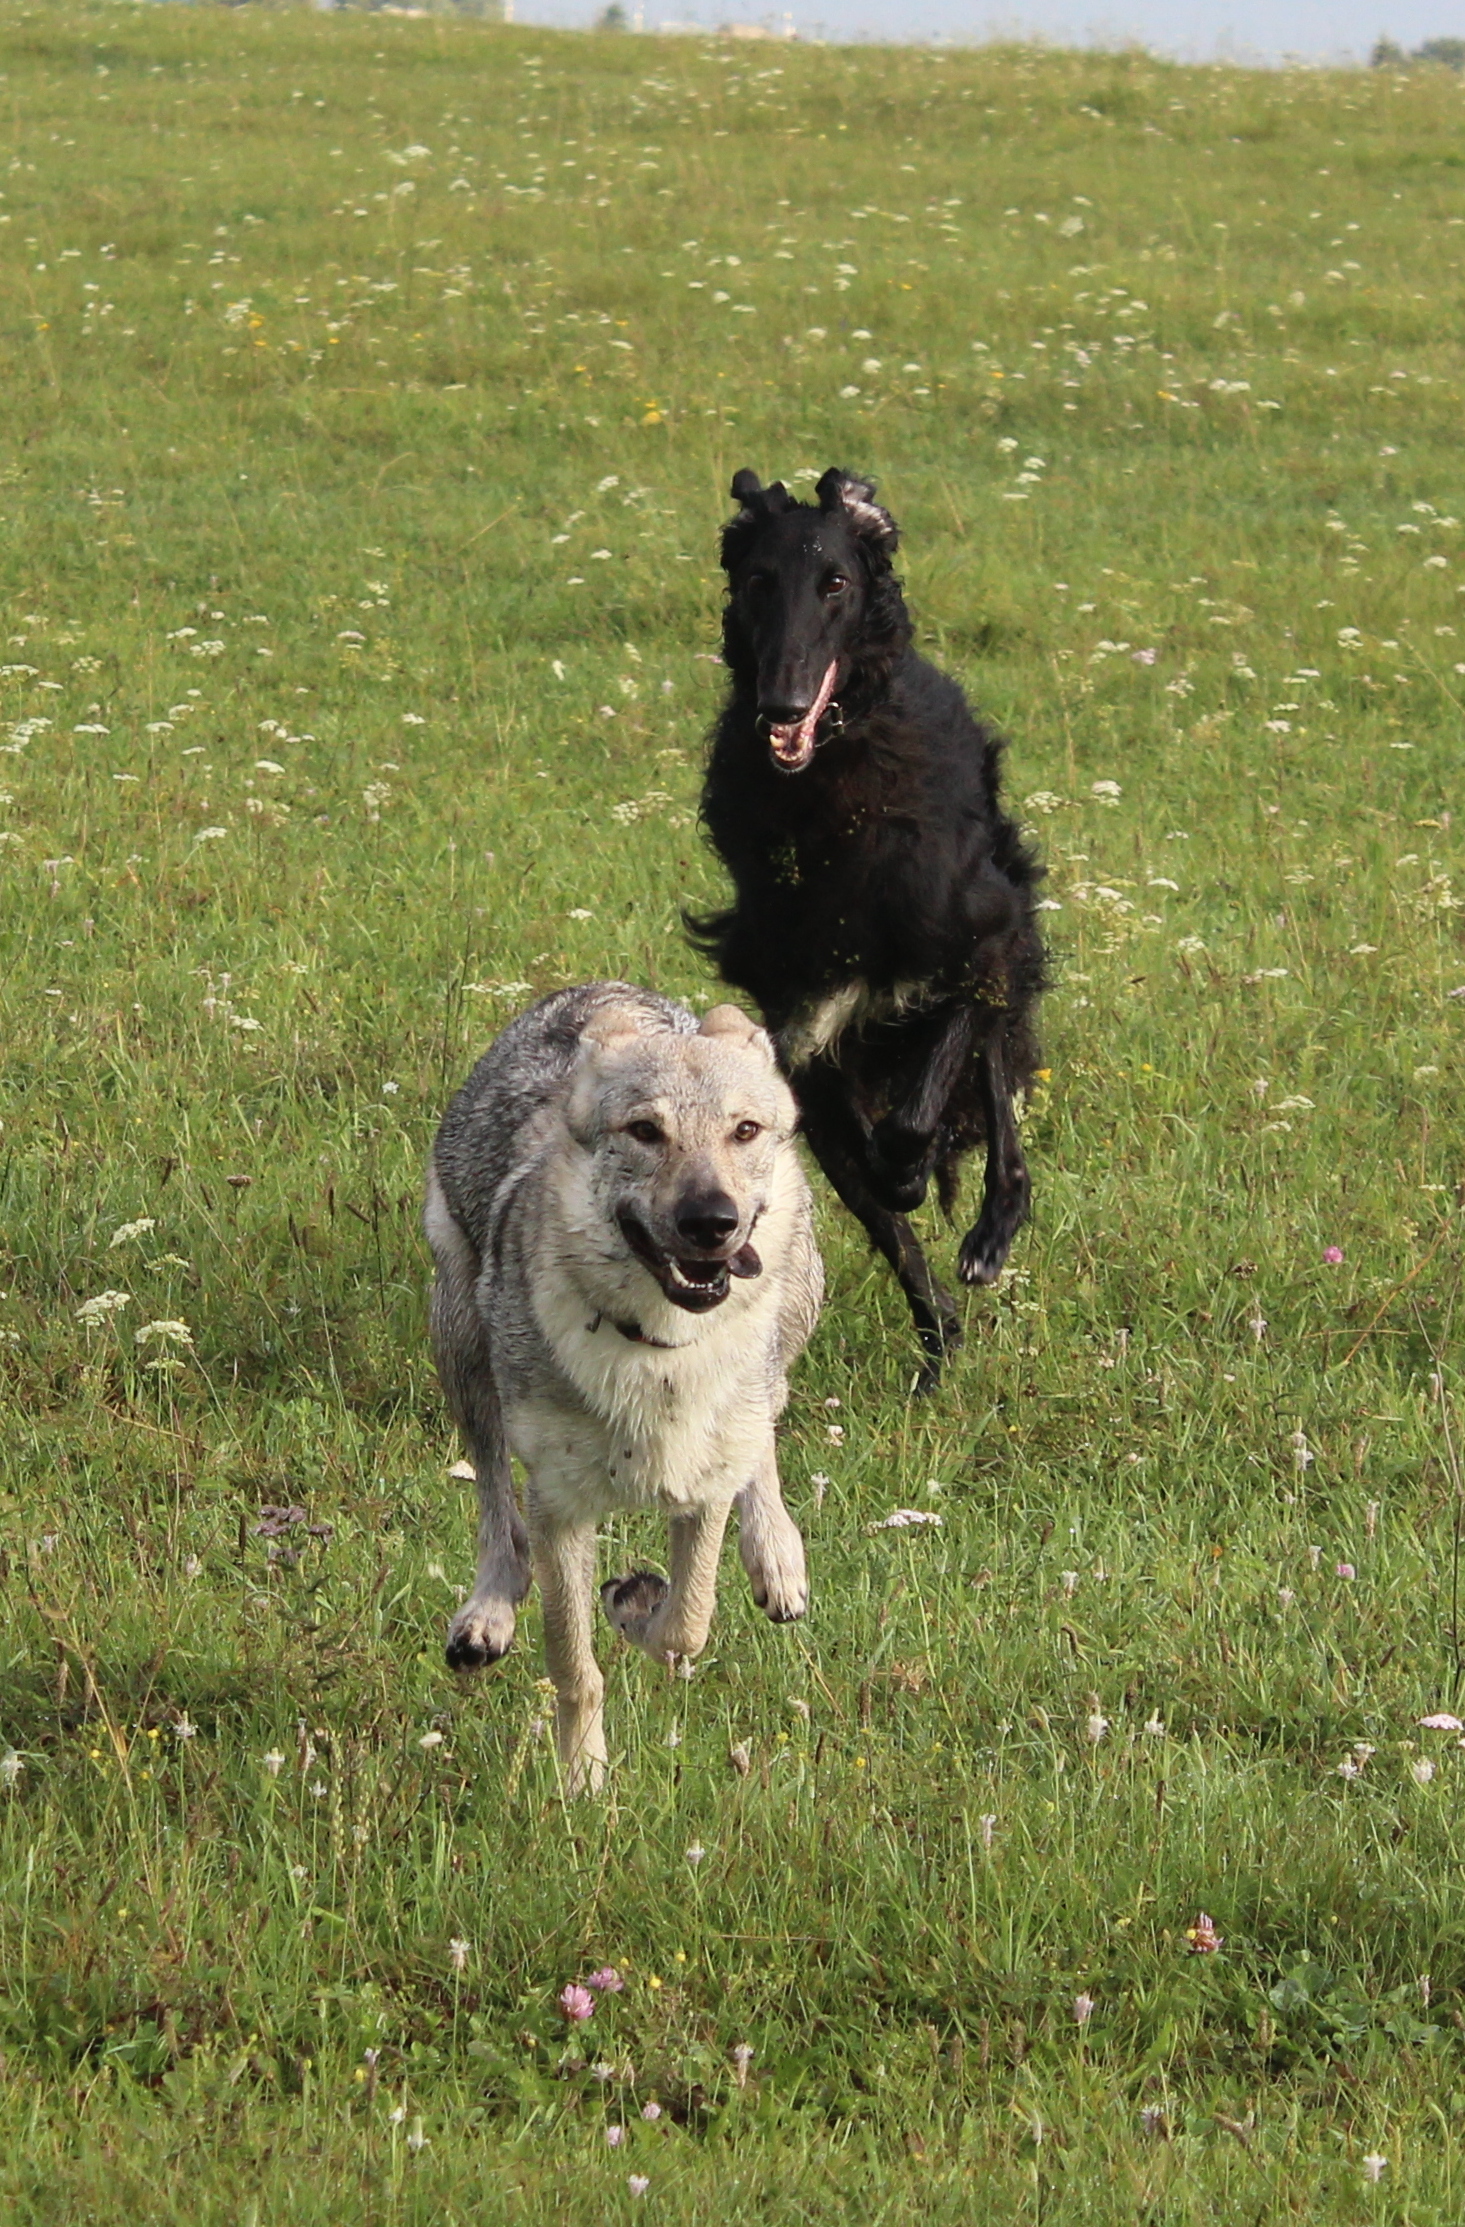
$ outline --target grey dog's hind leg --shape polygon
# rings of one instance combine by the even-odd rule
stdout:
[[[437,1271],[431,1305],[432,1341],[446,1400],[468,1446],[476,1475],[479,1507],[477,1572],[472,1594],[449,1624],[446,1658],[454,1668],[476,1669],[501,1657],[512,1644],[516,1608],[529,1589],[531,1574],[527,1535],[516,1502],[500,1406],[493,1379],[486,1332],[473,1297],[479,1269],[478,1256],[447,1207],[435,1176],[429,1175],[425,1224]]]
[[[533,1512],[531,1480],[531,1514],[534,1526],[534,1558],[542,1597],[546,1659],[556,1695],[557,1749],[567,1795],[594,1793],[602,1786],[607,1757],[602,1714],[604,1682],[593,1653],[592,1606],[597,1538],[593,1522],[561,1525]]]

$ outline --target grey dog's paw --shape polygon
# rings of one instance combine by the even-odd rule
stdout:
[[[641,1643],[651,1620],[667,1596],[668,1588],[667,1579],[654,1571],[636,1570],[621,1578],[607,1581],[601,1588],[602,1606],[609,1621],[616,1630],[633,1642]]]
[[[786,1516],[781,1524],[768,1523],[755,1535],[749,1526],[742,1534],[743,1557],[755,1603],[776,1625],[802,1620],[808,1608],[808,1587],[802,1538],[795,1525]]]
[[[446,1646],[446,1658],[451,1668],[468,1671],[480,1669],[502,1658],[512,1645],[515,1625],[514,1606],[502,1601],[469,1600],[450,1622]]]

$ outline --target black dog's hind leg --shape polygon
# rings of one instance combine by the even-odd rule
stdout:
[[[904,1216],[889,1210],[873,1195],[865,1169],[866,1136],[844,1097],[844,1083],[835,1070],[815,1064],[800,1071],[796,1079],[804,1133],[815,1158],[842,1202],[862,1223],[875,1247],[889,1263],[904,1293],[926,1358],[918,1388],[925,1393],[936,1388],[944,1359],[962,1343],[962,1333],[954,1301],[933,1274],[919,1241]]]
[[[878,1199],[894,1212],[907,1213],[922,1203],[937,1154],[941,1122],[950,1094],[970,1054],[974,1017],[971,1006],[963,1002],[922,1022],[909,1024],[918,1052],[919,1066],[900,1103],[875,1126],[867,1155],[870,1185]]]
[[[987,1150],[983,1202],[978,1221],[963,1239],[958,1258],[958,1274],[963,1283],[988,1286],[998,1279],[1016,1233],[1028,1216],[1031,1187],[1015,1118],[1005,1059],[1005,1031],[999,1027],[989,1036],[981,1051],[978,1072],[987,1139]]]

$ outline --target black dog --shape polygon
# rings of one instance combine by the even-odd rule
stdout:
[[[922,1202],[931,1176],[949,1214],[964,1153],[986,1140],[983,1209],[959,1249],[958,1275],[969,1285],[995,1282],[1029,1207],[1030,1186],[1013,1112],[1013,1093],[1029,1088],[1038,1059],[1032,1012],[1045,977],[1033,895],[1042,871],[1000,803],[1001,739],[974,718],[958,686],[912,650],[910,621],[891,562],[899,533],[870,483],[832,469],[818,482],[816,508],[742,470],[731,485],[741,509],[721,538],[728,590],[723,639],[732,692],[714,732],[701,806],[704,824],[735,885],[729,909],[686,923],[727,979],[756,1001],[796,1090],[810,1147],[831,1183],[897,1273],[925,1350],[927,1388],[961,1335],[953,1299],[935,1279],[905,1214]]]

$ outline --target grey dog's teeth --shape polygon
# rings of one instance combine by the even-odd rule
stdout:
[[[707,1288],[715,1279],[714,1275],[703,1278],[688,1277],[674,1257],[668,1255],[667,1266],[673,1281],[684,1288],[701,1290]],[[717,1263],[708,1263],[709,1268],[716,1269],[723,1264]]]

